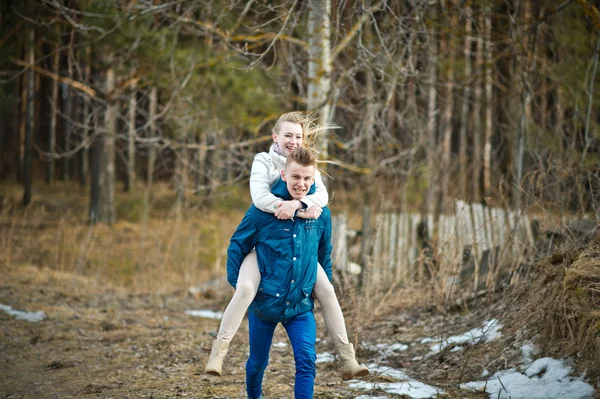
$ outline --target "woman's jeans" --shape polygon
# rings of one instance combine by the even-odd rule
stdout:
[[[309,311],[301,314],[287,321],[282,323],[287,333],[293,349],[296,369],[294,395],[294,399],[312,399],[314,391],[314,381],[316,373],[316,352],[315,348],[316,336],[316,324],[313,312]],[[255,316],[252,312],[248,312],[249,326],[250,353],[246,366],[246,388],[249,399],[259,398],[262,393],[262,381],[269,358],[269,353],[275,329],[278,323],[264,321]]]

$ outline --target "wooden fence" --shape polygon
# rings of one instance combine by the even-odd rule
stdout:
[[[494,282],[500,275],[511,272],[528,246],[534,241],[530,218],[513,211],[456,201],[454,215],[441,215],[436,223],[433,216],[413,213],[383,213],[372,215],[366,207],[363,216],[363,226],[360,232],[348,229],[346,214],[335,215],[333,219],[333,260],[338,270],[361,275],[364,289],[379,288],[396,284],[408,284],[419,279],[432,278],[445,289],[455,285],[467,289],[477,289]]]

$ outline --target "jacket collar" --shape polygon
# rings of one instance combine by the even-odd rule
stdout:
[[[281,155],[277,154],[272,146],[270,150],[269,149],[269,154],[275,168],[278,172],[284,169],[285,167],[286,162],[287,158]]]

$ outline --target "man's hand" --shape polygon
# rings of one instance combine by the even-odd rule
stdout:
[[[318,207],[319,206],[314,205],[302,212],[298,212],[296,216],[306,219],[318,219],[320,216],[322,212],[322,208]]]
[[[276,207],[275,215],[278,219],[282,220],[289,219],[293,217],[296,211],[302,207],[302,203],[297,200],[291,200],[289,201],[283,201],[277,204]]]

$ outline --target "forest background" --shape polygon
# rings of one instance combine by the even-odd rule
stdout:
[[[339,126],[315,138],[335,210],[349,212],[355,226],[363,206],[382,211],[418,212],[439,215],[454,212],[456,199],[532,213],[550,211],[559,220],[566,215],[596,217],[599,156],[598,60],[600,45],[598,4],[586,0],[446,1],[210,1],[206,0],[124,1],[4,1],[1,7],[0,177],[4,215],[10,219],[26,215],[42,225],[52,219],[62,232],[45,251],[10,250],[7,259],[31,262],[50,256],[58,268],[111,276],[142,288],[163,284],[171,278],[138,272],[157,269],[175,272],[174,282],[190,284],[205,275],[219,273],[228,239],[250,201],[246,186],[253,154],[268,149],[272,124],[281,113],[293,110],[313,110],[321,123]],[[94,257],[93,235],[96,223],[112,226],[111,252]],[[137,244],[136,251],[122,249],[125,237]],[[30,247],[43,246],[41,237],[31,237]],[[14,228],[2,245],[9,249]]]

